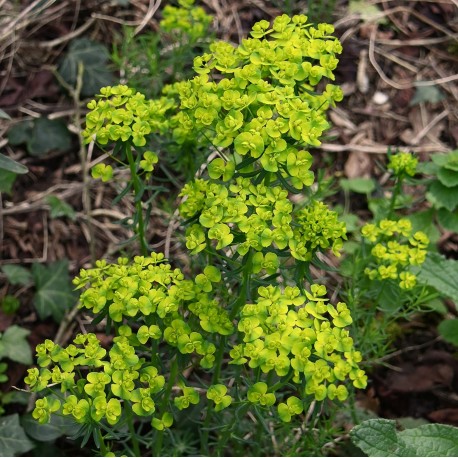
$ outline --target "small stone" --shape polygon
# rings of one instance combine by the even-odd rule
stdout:
[[[374,103],[378,105],[382,105],[387,102],[389,98],[388,95],[382,92],[376,91],[373,96],[372,99]]]

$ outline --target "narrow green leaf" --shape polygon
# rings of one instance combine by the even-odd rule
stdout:
[[[0,169],[17,174],[23,174],[28,173],[28,168],[5,155],[1,153],[0,154]]]
[[[33,443],[29,440],[19,422],[19,415],[14,413],[13,415],[5,416],[0,418],[0,456],[6,457],[7,456],[15,456],[27,453],[34,447]]]

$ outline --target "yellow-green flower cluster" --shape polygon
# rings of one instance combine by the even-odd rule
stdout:
[[[200,305],[196,314],[203,331],[225,335],[232,333],[232,325],[225,310],[220,307],[215,300],[211,299],[208,295],[212,288],[211,284],[221,281],[221,275],[216,268],[206,268],[203,274],[199,274],[195,281],[187,280],[179,269],[172,269],[171,265],[165,262],[163,254],[151,253],[151,257],[136,256],[131,264],[127,258],[119,258],[117,264],[108,264],[104,261],[97,261],[95,269],[81,270],[80,275],[72,281],[79,288],[90,286],[80,294],[80,306],[89,309],[95,314],[104,310],[115,323],[120,323],[124,320],[135,319],[135,322],[150,326],[148,331],[154,339],[159,339],[179,321],[182,333],[189,335],[189,328],[184,319],[187,310],[193,310],[195,304]],[[157,332],[158,326],[166,327]],[[143,335],[143,326],[139,331]]]
[[[208,28],[212,21],[212,16],[206,14],[205,10],[200,7],[194,7],[194,0],[178,0],[179,7],[175,7],[167,4],[162,11],[163,18],[160,22],[161,29],[167,32],[172,32],[180,34],[185,34],[191,41],[195,41],[206,36],[208,32]]]
[[[101,88],[98,100],[91,100],[87,106],[91,111],[86,116],[86,127],[82,134],[87,143],[94,140],[103,145],[116,141],[129,142],[138,147],[146,145],[146,136],[152,133],[164,133],[169,127],[165,114],[168,110],[176,105],[173,101],[164,97],[156,100],[146,100],[144,95],[124,85]]]
[[[373,245],[371,252],[373,259],[372,265],[366,267],[365,273],[372,280],[399,280],[399,286],[403,289],[412,289],[416,284],[416,275],[409,271],[409,266],[418,266],[424,263],[426,257],[429,240],[425,233],[420,231],[413,233],[411,221],[404,219],[400,219],[397,221],[384,219],[377,224],[367,224],[361,228],[361,235]]]
[[[336,212],[331,211],[321,202],[313,201],[305,208],[295,211],[287,191],[279,186],[268,187],[263,184],[254,185],[248,178],[240,177],[226,185],[200,179],[187,183],[180,194],[187,199],[180,205],[180,213],[185,218],[192,218],[198,216],[198,222],[188,227],[186,234],[186,246],[193,253],[197,253],[205,248],[210,240],[216,242],[216,249],[221,249],[236,244],[236,251],[243,256],[252,248],[258,252],[265,251],[270,247],[280,250],[290,251],[293,258],[303,261],[309,261],[317,250],[331,248],[337,255],[346,236],[345,224],[338,221]],[[278,265],[277,254],[267,253],[261,261],[260,253],[255,255],[254,264],[261,266],[267,262],[272,268],[260,267],[258,272],[264,268],[268,274],[274,273],[276,268],[271,271],[273,266]]]
[[[179,82],[165,89],[164,94],[179,97],[180,110],[171,121],[177,141],[183,141],[201,131],[217,147],[226,148],[232,145],[237,163],[244,156],[257,159],[264,170],[286,177],[293,176],[292,185],[299,189],[312,184],[313,178],[309,171],[310,154],[302,150],[301,145],[320,145],[319,137],[329,125],[325,117],[325,111],[343,98],[342,91],[336,86],[329,83],[321,94],[314,93],[314,88],[323,77],[334,79],[333,71],[338,61],[335,56],[343,50],[337,38],[331,36],[334,27],[327,24],[319,24],[316,28],[307,23],[307,17],[303,15],[291,17],[283,15],[274,20],[271,28],[266,20],[254,25],[251,38],[244,40],[237,48],[225,42],[215,42],[210,47],[210,52],[194,59],[194,69],[200,75],[189,81]],[[302,164],[308,164],[303,172]]]
[[[244,341],[234,346],[230,353],[232,359],[231,364],[246,364],[251,368],[259,368],[265,374],[275,372],[277,376],[282,377],[293,371],[293,381],[297,384],[305,385],[303,395],[313,394],[318,401],[326,398],[344,400],[348,394],[345,385],[341,383],[350,378],[356,388],[365,388],[368,378],[358,366],[362,355],[354,350],[353,341],[345,327],[353,322],[346,304],[340,302],[335,306],[327,302],[325,285],[311,285],[310,291],[301,296],[299,288],[287,286],[283,290],[277,286],[260,287],[258,291],[259,297],[255,302],[244,305],[240,313],[238,329]]]
[[[78,334],[71,344],[64,348],[48,340],[37,346],[38,368],[29,369],[25,381],[32,391],[42,391],[51,384],[60,384],[62,392],[67,394],[64,402],[44,398],[37,400],[33,415],[40,423],[48,423],[50,412],[61,410],[63,415],[71,416],[79,423],[105,420],[111,425],[116,424],[121,416],[123,403],[129,401],[134,412],[141,417],[151,415],[155,410],[155,397],[163,388],[165,380],[156,367],[138,356],[134,347],[131,343],[132,331],[126,326],[119,336],[113,339],[114,343],[108,353],[102,346],[95,334]],[[80,376],[83,370],[87,372],[85,377]]]
[[[400,152],[390,157],[388,165],[388,169],[393,171],[394,175],[399,176],[408,175],[413,177],[416,173],[417,166],[418,164],[418,160],[413,154],[405,152]]]
[[[80,296],[80,305],[96,313],[105,313],[116,323],[127,322],[117,327],[118,336],[113,339],[112,348],[107,352],[94,334],[78,335],[70,345],[64,348],[49,340],[37,346],[37,360],[39,368],[30,369],[25,381],[33,391],[42,391],[51,384],[60,384],[62,392],[71,393],[63,404],[44,398],[37,403],[34,415],[40,422],[47,422],[51,413],[62,408],[63,415],[71,415],[79,422],[99,421],[103,418],[111,424],[118,423],[124,402],[130,402],[133,411],[140,416],[151,416],[155,411],[155,400],[164,387],[165,380],[158,368],[167,362],[151,362],[142,357],[151,345],[163,341],[194,360],[198,360],[201,366],[208,369],[214,365],[216,346],[211,341],[212,334],[228,335],[234,333],[234,327],[227,314],[208,294],[213,288],[212,284],[221,281],[221,273],[210,265],[194,281],[186,280],[179,269],[173,269],[165,262],[162,254],[152,253],[150,257],[137,256],[130,265],[127,259],[119,257],[117,265],[98,260],[94,269],[83,269],[73,283],[79,288],[88,287]],[[195,403],[195,394],[192,388],[185,387],[184,394],[174,402],[181,409]],[[215,398],[216,403],[223,402],[220,409],[228,405],[228,398]],[[85,377],[80,374],[87,369]],[[161,422],[156,418],[156,427]],[[159,353],[152,358],[160,358]]]

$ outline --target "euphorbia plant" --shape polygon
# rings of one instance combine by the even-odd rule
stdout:
[[[110,452],[110,440],[125,442],[128,436],[133,443],[126,449],[137,456],[149,447],[158,455],[162,454],[163,435],[182,411],[200,403],[201,441],[203,453],[210,453],[210,440],[214,435],[221,442],[212,452],[223,453],[224,444],[240,419],[250,411],[262,425],[266,417],[287,423],[308,409],[312,401],[346,400],[349,385],[364,389],[367,377],[359,366],[361,359],[347,328],[353,322],[345,302],[330,303],[325,285],[315,283],[309,271],[319,252],[330,249],[338,256],[347,231],[335,212],[313,197],[312,155],[305,148],[320,145],[319,137],[328,126],[324,112],[343,96],[339,88],[329,83],[321,93],[315,90],[322,78],[332,79],[341,47],[329,24],[310,25],[303,14],[291,18],[285,15],[276,18],[272,26],[265,20],[254,25],[251,37],[236,47],[224,42],[214,42],[207,53],[195,59],[196,78],[165,88],[163,98],[151,101],[125,86],[103,88],[97,101],[90,101],[85,137],[103,145],[115,142],[113,157],[128,164],[137,211],[134,225],[143,255],[118,259],[117,264],[99,260],[93,268],[83,269],[73,283],[81,290],[80,305],[95,314],[95,323],[106,322],[106,329],[114,332],[113,344],[106,350],[95,334],[79,335],[65,348],[48,340],[37,347],[38,368],[30,369],[26,381],[34,391],[44,391],[57,384],[62,389],[38,401],[32,416],[44,424],[54,412],[74,418],[88,438],[91,433],[103,453]],[[141,196],[144,185],[154,168],[158,155],[148,150],[148,137],[171,131],[177,143],[196,138],[219,156],[208,164],[207,173],[184,186],[179,210],[187,228],[185,245],[195,259],[207,266],[188,278],[160,253],[149,253]],[[92,173],[105,181],[111,178],[111,166],[99,164]],[[145,432],[144,419],[153,427]],[[291,197],[295,194],[303,195],[300,201]]]

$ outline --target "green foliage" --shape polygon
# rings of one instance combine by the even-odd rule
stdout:
[[[0,335],[0,359],[7,358],[13,361],[28,365],[32,364],[32,353],[26,338],[31,332],[16,325],[11,325],[6,331]]]
[[[65,55],[59,65],[58,71],[65,82],[72,87],[76,86],[80,69],[82,67],[82,80],[81,95],[85,97],[91,96],[98,92],[101,87],[114,83],[114,77],[108,67],[109,53],[105,46],[99,43],[86,38],[77,38],[71,42]]]
[[[56,196],[52,195],[46,196],[46,201],[50,207],[50,214],[51,218],[67,217],[74,221],[76,218],[76,213],[74,209],[67,203]]]
[[[458,453],[458,429],[450,425],[430,424],[422,425],[418,427],[401,431],[396,431],[396,422],[393,420],[379,419],[372,419],[364,422],[353,429],[350,434],[354,444],[361,448],[364,453],[371,457],[401,457],[456,456]]]
[[[437,103],[443,100],[445,96],[438,86],[417,86],[413,97],[409,104],[410,106],[414,106],[423,103]]]
[[[32,281],[32,276],[29,270],[19,265],[14,265],[6,265],[1,267],[2,272],[6,275],[8,282],[13,285],[24,285],[22,286],[29,285]]]
[[[28,153],[33,156],[40,157],[54,151],[63,152],[68,151],[71,145],[71,135],[65,124],[59,120],[51,120],[41,117],[30,121],[24,121],[11,127],[8,132],[8,139],[11,145],[19,145],[25,143]]]
[[[458,277],[458,261],[446,258],[438,253],[429,253],[418,275],[419,281],[423,284],[428,285],[434,288],[444,296],[450,298],[456,302],[458,302],[458,289],[456,281]]]
[[[8,368],[8,366],[6,362],[1,362],[0,365],[0,383],[3,383],[7,381],[8,379],[6,372]],[[0,414],[1,416],[4,412],[3,409],[0,408]]]
[[[417,158],[406,152],[390,154],[387,168],[391,176],[391,199],[373,198],[374,180],[341,180],[346,199],[350,191],[366,194],[375,219],[359,229],[353,218],[353,249],[340,268],[348,283],[333,294],[315,274],[330,268],[322,262],[322,254],[340,255],[347,236],[347,226],[321,198],[334,192],[321,173],[313,174],[311,147],[318,147],[324,131],[329,127],[325,112],[343,97],[340,87],[331,84],[342,48],[331,24],[311,25],[305,15],[281,15],[272,22],[256,22],[249,37],[237,46],[217,40],[193,60],[195,76],[166,86],[153,100],[128,85],[105,86],[89,105],[83,137],[87,143],[94,141],[103,146],[114,144],[110,162],[129,169],[131,176],[117,198],[132,197],[135,208],[131,226],[140,245],[140,256],[120,257],[116,263],[98,260],[92,268],[82,269],[72,283],[80,293],[79,307],[94,315],[93,324],[103,323],[113,340],[105,346],[95,333],[77,334],[69,344],[61,346],[48,339],[37,346],[37,367],[30,368],[25,381],[32,391],[45,395],[37,400],[31,417],[44,426],[57,417],[69,418],[80,426],[75,435],[84,445],[91,437],[104,456],[122,449],[132,455],[163,454],[164,450],[190,450],[198,436],[202,454],[224,455],[228,449],[245,454],[271,435],[271,423],[284,439],[280,452],[288,455],[301,449],[287,440],[290,430],[313,418],[318,432],[322,423],[328,428],[318,438],[328,440],[331,428],[326,422],[338,404],[354,397],[352,391],[367,387],[364,365],[383,355],[390,342],[389,328],[400,318],[407,318],[440,295],[423,277],[430,242],[426,233],[398,214],[409,202],[403,192],[404,183],[413,183],[419,170]],[[188,152],[182,156],[214,153],[197,175],[181,188],[178,211],[185,229],[185,244],[192,262],[182,271],[148,246],[147,224],[152,201],[161,188],[155,185],[157,164],[161,164],[164,145]],[[36,305],[41,319],[51,315],[58,320],[73,301],[64,261],[47,267],[35,265],[32,270],[37,290]],[[164,7],[162,31],[195,43],[204,35],[210,19],[189,0],[180,0],[180,8]],[[112,164],[98,162],[91,175],[105,182],[118,179]],[[311,449],[320,451],[314,436],[303,440]],[[154,41],[147,61],[160,49],[159,41]],[[440,175],[454,189],[449,172]],[[252,442],[244,438],[248,429],[254,429]],[[454,171],[452,161],[438,166]]]
[[[15,296],[9,295],[5,295],[1,301],[0,302],[0,309],[6,314],[13,314],[19,309],[20,305],[20,301]]]
[[[0,154],[0,169],[1,171],[5,171],[16,174],[23,174],[28,173],[28,168],[23,165],[15,161],[1,153]]]
[[[191,77],[193,72],[191,63],[201,50],[208,47],[208,41],[214,37],[209,28],[213,18],[205,13],[203,8],[193,6],[193,2],[181,2],[178,8],[167,4],[162,11],[162,19],[159,24],[159,31],[154,33],[148,32],[136,35],[134,27],[124,27],[118,43],[115,43],[111,57],[115,65],[122,71],[130,86],[150,97],[155,97],[159,95],[164,85]]]
[[[438,329],[439,333],[442,337],[446,341],[458,346],[458,319],[447,319],[449,320],[444,320],[439,324]]]
[[[458,228],[458,202],[457,198],[458,190],[458,151],[456,150],[445,154],[441,153],[431,155],[431,161],[423,164],[424,173],[432,176],[428,181],[426,197],[436,211],[438,223],[445,229],[455,232]]]
[[[32,449],[34,445],[27,437],[22,427],[19,422],[19,415],[17,414],[0,417],[0,456],[15,456],[27,453]]]
[[[387,22],[383,15],[381,14],[381,10],[374,4],[369,3],[364,0],[350,0],[348,9],[349,13],[354,14],[358,14],[365,23],[369,23],[373,22],[380,23],[385,23]]]
[[[212,414],[241,408],[259,415],[259,409],[267,409],[278,418],[288,422],[305,410],[295,399],[346,400],[349,384],[363,389],[368,379],[359,366],[362,358],[346,328],[353,322],[345,303],[330,304],[325,285],[314,284],[308,273],[317,253],[330,249],[338,256],[346,234],[345,225],[338,220],[336,213],[314,198],[309,188],[314,183],[311,154],[302,147],[319,144],[319,138],[328,125],[324,112],[343,96],[339,88],[328,84],[320,94],[312,91],[322,78],[332,78],[341,48],[330,25],[309,26],[305,16],[276,18],[271,29],[265,20],[253,26],[252,39],[245,40],[238,49],[219,41],[210,45],[210,53],[194,59],[194,69],[200,76],[164,89],[165,96],[153,101],[125,86],[102,88],[99,98],[90,102],[84,138],[104,145],[116,141],[118,158],[130,168],[137,213],[135,226],[144,252],[146,248],[141,200],[147,179],[159,157],[147,148],[149,137],[172,131],[177,144],[199,140],[204,145],[226,149],[209,167],[209,176],[189,182],[182,190],[181,216],[192,221],[188,228],[186,245],[195,256],[206,260],[207,266],[191,280],[165,262],[161,253],[118,259],[117,265],[98,260],[95,268],[83,270],[73,283],[81,290],[80,304],[116,330],[112,347],[106,351],[94,334],[79,335],[65,348],[48,340],[37,347],[38,368],[30,369],[26,381],[33,391],[44,391],[51,383],[58,384],[66,395],[63,401],[45,396],[37,401],[32,417],[45,425],[56,411],[95,431],[98,423],[107,423],[119,433],[123,415],[145,417],[153,429],[156,454],[162,450],[163,430],[180,418],[180,412],[201,403],[202,391],[207,392],[208,406],[202,436],[203,449],[208,451]],[[211,386],[195,387],[196,381],[184,379],[180,374],[188,367],[213,373]],[[226,358],[232,371],[256,374],[255,378],[238,378],[232,387],[221,373]],[[110,165],[98,164],[92,174],[105,181],[113,178]],[[288,191],[297,193],[305,188],[306,202],[293,203]],[[283,275],[291,285],[278,286],[276,276]],[[135,435],[131,438],[135,455],[141,450]],[[238,429],[235,415],[227,428]],[[227,289],[240,292],[231,299]],[[211,83],[208,74],[220,75]],[[98,435],[102,452],[106,446]]]
[[[37,423],[30,413],[21,417],[21,424],[27,436],[37,441],[44,442],[50,442],[55,440],[64,435],[73,435],[75,428],[79,426],[69,417],[52,416],[49,423],[43,424]]]
[[[72,290],[71,284],[68,273],[68,261],[62,260],[51,263],[47,266],[36,263],[32,266],[32,274],[34,281],[36,290],[34,298],[34,304],[40,319],[44,319],[51,316],[57,323],[62,319],[66,311],[75,303],[76,299],[75,295]]]
[[[8,170],[2,169],[0,169],[0,193],[5,192],[3,193],[11,194],[12,192],[12,188],[17,177],[17,174]]]
[[[341,188],[345,191],[350,191],[363,194],[369,194],[373,192],[376,188],[375,183],[373,179],[361,178],[354,178],[352,179],[340,179],[339,182]]]

